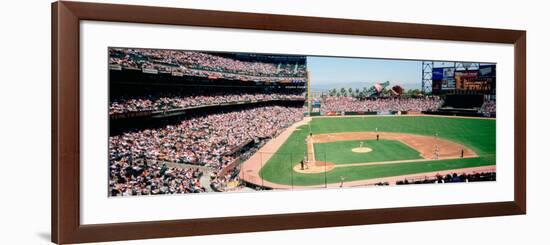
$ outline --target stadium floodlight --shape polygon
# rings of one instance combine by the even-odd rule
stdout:
[[[432,61],[422,61],[422,84],[421,91],[423,95],[432,91],[432,70],[434,67],[434,62]]]

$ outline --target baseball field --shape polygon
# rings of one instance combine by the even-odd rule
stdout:
[[[318,117],[309,118],[288,128],[286,132],[272,140],[245,163],[242,168],[243,179],[272,188],[324,186],[345,182],[360,183],[370,180],[380,180],[390,177],[398,178],[417,174],[456,171],[488,167],[494,168],[496,163],[496,121],[490,119],[432,116],[376,116]]]

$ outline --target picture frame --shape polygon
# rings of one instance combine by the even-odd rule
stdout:
[[[59,1],[52,4],[52,75],[51,82],[52,103],[51,216],[51,241],[59,244],[157,238],[296,229],[436,220],[526,214],[526,31],[404,23],[264,14],[125,5]],[[353,210],[230,217],[83,225],[80,221],[80,64],[80,22],[84,20],[207,27],[331,34],[434,40],[513,44],[514,48],[514,190],[514,201],[502,202]]]

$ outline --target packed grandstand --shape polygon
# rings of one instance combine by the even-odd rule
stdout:
[[[347,96],[345,97],[327,97],[323,99],[321,106],[321,112],[325,113],[330,112],[339,112],[343,111],[348,112],[379,112],[402,111],[413,111],[417,112],[428,111],[434,111],[440,108],[443,102],[439,97],[432,97],[430,96],[418,98],[369,98],[361,99]]]
[[[109,111],[109,115],[122,114],[132,112],[155,111],[161,111],[190,108],[194,107],[219,105],[233,103],[243,103],[255,101],[293,100],[305,100],[305,93],[295,94],[290,92],[284,93],[272,92],[266,91],[251,93],[232,91],[215,94],[197,93],[197,89],[193,89],[193,93],[186,93],[185,91],[177,92],[172,91],[168,92],[152,93],[145,95],[130,97],[120,97],[110,102]]]
[[[496,102],[493,100],[488,100],[484,102],[479,110],[479,112],[483,114],[483,115],[490,116],[496,114]]]
[[[361,98],[350,96],[326,96],[321,99],[320,108],[320,112],[325,115],[334,112],[419,112],[435,112],[439,110],[445,105],[445,101],[440,96],[427,96],[405,97],[383,97]],[[487,100],[477,108],[477,112],[483,115],[494,115],[496,112],[496,104],[494,100]]]
[[[135,169],[147,169],[146,164],[149,161],[156,164],[163,162],[191,164],[208,167],[213,173],[218,173],[243,154],[237,149],[253,141],[271,138],[278,134],[281,130],[302,118],[304,109],[299,108],[276,106],[255,108],[183,119],[178,125],[168,125],[161,128],[132,131],[109,137],[112,188],[124,192],[136,193],[153,183],[147,176],[134,176]],[[195,192],[200,189],[200,184],[197,180],[197,173],[193,171],[187,171],[188,174],[180,174],[183,170],[179,168],[173,168],[168,171],[160,171],[154,176],[161,185],[167,184],[171,185],[176,184],[183,178],[190,178],[185,188],[170,189],[169,193]],[[165,183],[165,174],[176,175],[181,178],[168,178],[169,183]],[[152,172],[145,170],[145,175]]]
[[[129,69],[142,70],[148,72],[170,73],[174,75],[183,76],[207,77],[213,79],[225,79],[251,81],[280,82],[305,82],[306,66],[304,62],[270,62],[280,56],[273,57],[266,55],[247,55],[246,60],[233,54],[223,53],[212,53],[187,51],[148,49],[111,48],[109,51],[109,67],[112,69]],[[257,60],[266,60],[267,62],[259,61]]]
[[[251,155],[267,140],[276,136],[288,126],[303,118],[305,110],[305,57],[273,57],[266,55],[237,55],[196,52],[161,50],[111,48],[109,52],[110,88],[109,115],[111,115],[109,145],[109,195],[116,196],[167,194],[204,192],[214,190],[225,191],[229,182],[238,181],[237,170],[229,167]],[[160,117],[154,118],[142,112],[160,112]],[[177,111],[177,114],[162,114],[167,111]]]

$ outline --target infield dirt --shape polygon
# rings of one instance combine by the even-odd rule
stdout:
[[[339,133],[330,133],[308,136],[304,143],[307,144],[307,168],[301,170],[301,164],[297,162],[292,168],[295,172],[303,174],[329,172],[337,168],[378,164],[387,164],[409,162],[420,162],[433,161],[462,158],[462,150],[465,158],[472,158],[477,157],[476,152],[469,148],[458,143],[433,136],[426,136],[406,133],[384,132],[341,132]],[[388,161],[346,164],[342,165],[329,162],[315,161],[313,144],[317,143],[321,143],[350,140],[375,140],[377,135],[382,139],[391,140],[396,140],[414,149],[419,152],[422,158],[414,160]],[[262,154],[255,154],[243,163],[241,167],[240,176],[242,180],[256,185],[279,189],[324,187],[320,185],[304,186],[293,186],[285,184],[274,183],[261,178],[260,171],[265,163],[266,163],[297,128],[307,124],[312,120],[309,118],[305,118],[301,121],[296,123],[288,128],[282,133],[268,142],[257,152]],[[366,185],[383,181],[394,180],[409,177],[427,176],[428,172],[421,174],[416,174],[396,176],[384,178],[377,178],[347,182],[346,186]],[[495,168],[492,166],[484,167],[486,166],[444,171],[437,171],[441,174],[449,172],[473,173],[477,171],[487,171]],[[434,159],[434,152],[437,145],[438,152],[438,160]]]
[[[380,164],[386,164],[410,162],[424,162],[427,160],[443,160],[463,158],[470,158],[479,156],[473,150],[463,145],[447,140],[435,137],[403,133],[381,132],[344,132],[342,133],[332,133],[313,135],[307,139],[308,147],[307,147],[309,161],[306,168],[302,169],[301,164],[295,165],[293,168],[295,172],[310,174],[321,173],[331,171],[335,168],[361,166]],[[409,160],[385,161],[345,164],[335,164],[331,162],[321,162],[317,163],[314,158],[309,157],[314,155],[314,149],[313,145],[316,143],[324,143],[341,141],[360,140],[376,140],[378,135],[379,139],[390,140],[396,140],[414,149],[420,153],[421,159]],[[438,153],[435,155],[436,149]]]

